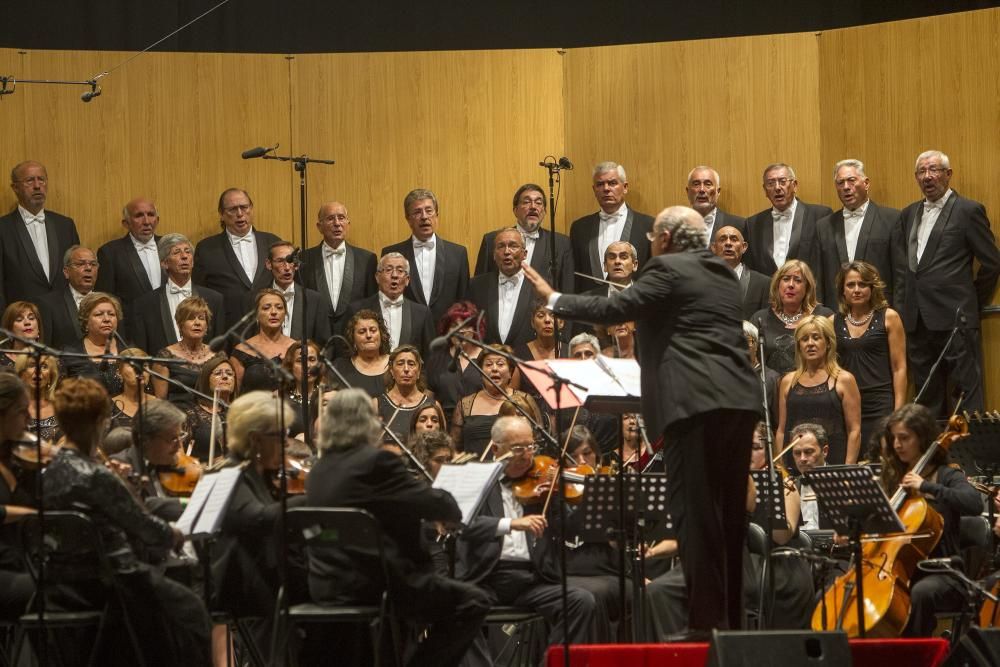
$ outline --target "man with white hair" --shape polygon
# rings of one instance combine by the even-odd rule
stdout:
[[[409,299],[406,295],[411,279],[411,264],[401,253],[391,252],[379,258],[375,278],[378,290],[374,295],[352,302],[351,307],[351,314],[364,310],[371,310],[380,314],[390,336],[390,351],[402,344],[411,344],[416,346],[425,359],[434,334],[431,310],[426,306]]]
[[[990,302],[1000,274],[1000,254],[983,204],[961,196],[949,187],[952,173],[948,156],[938,150],[928,150],[918,156],[915,167],[915,179],[923,195],[922,199],[906,207],[901,213],[899,239],[906,261],[900,263],[895,276],[893,304],[903,319],[907,337],[907,356],[915,385],[919,390],[928,378],[933,365],[949,340],[951,330],[959,326],[963,335],[955,336],[921,400],[939,418],[950,414],[947,386],[953,383],[964,395],[962,408],[970,412],[984,409],[979,311]],[[980,269],[973,275],[973,260],[978,260]]]
[[[716,232],[726,226],[731,226],[737,228],[743,237],[746,238],[746,219],[726,212],[718,207],[718,199],[722,191],[721,180],[718,172],[710,166],[695,166],[689,173],[685,190],[691,207],[704,217],[709,244],[714,240]]]
[[[744,517],[752,435],[762,397],[743,340],[741,301],[737,279],[727,264],[706,249],[704,220],[691,208],[675,206],[658,214],[649,238],[653,255],[631,288],[607,297],[558,294],[528,266],[524,273],[558,316],[584,318],[603,323],[637,321],[643,415],[652,438],[663,435],[666,467],[671,473],[668,508],[675,521],[690,605],[688,616],[689,637],[705,639],[712,629],[738,629],[742,623],[741,567],[746,528]]]
[[[812,267],[822,288],[821,301],[834,310],[839,298],[836,287],[836,278],[841,266],[853,261],[865,261],[875,267],[886,286],[884,291],[891,304],[894,268],[897,263],[905,262],[905,256],[899,251],[902,245],[893,242],[899,226],[899,211],[876,203],[869,198],[870,180],[865,171],[865,166],[860,160],[847,159],[837,162],[834,171],[834,183],[843,208],[817,222],[821,267]]]
[[[595,166],[592,173],[594,194],[599,206],[599,211],[575,220],[571,225],[569,237],[573,252],[573,263],[577,271],[602,279],[606,277],[603,267],[603,260],[607,246],[616,241],[629,241],[638,250],[638,265],[644,265],[649,256],[649,243],[646,237],[652,226],[653,217],[633,210],[625,202],[629,186],[624,166],[612,161],[604,161]],[[577,275],[575,285],[577,294],[592,289],[600,283]]]

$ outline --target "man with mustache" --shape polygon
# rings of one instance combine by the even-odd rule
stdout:
[[[411,264],[401,253],[391,252],[386,254],[379,260],[375,278],[379,290],[375,295],[353,302],[351,306],[351,314],[356,313],[362,310],[371,310],[380,314],[390,336],[390,351],[405,343],[415,345],[425,359],[434,335],[432,315],[429,308],[406,297],[406,291],[411,282],[410,270]]]
[[[115,294],[121,302],[125,315],[124,325],[130,330],[134,301],[160,287],[165,277],[160,265],[157,244],[160,238],[155,232],[160,221],[154,202],[146,198],[137,196],[123,207],[121,223],[127,232],[123,237],[110,241],[99,248],[97,254],[98,259],[103,268],[99,274],[95,290]]]

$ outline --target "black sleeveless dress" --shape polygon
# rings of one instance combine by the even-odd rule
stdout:
[[[864,333],[858,338],[851,337],[848,325],[843,315],[837,314],[834,319],[834,326],[837,338],[837,348],[840,365],[855,376],[861,394],[861,441],[863,449],[867,445],[881,418],[893,413],[894,397],[888,335],[885,325],[885,310],[881,309],[874,312]]]
[[[429,391],[425,391],[423,397],[419,403],[413,406],[407,407],[397,406],[385,392],[378,396],[378,413],[384,425],[406,445],[409,435],[409,428],[414,414],[427,405],[434,405],[434,396]],[[394,439],[385,431],[381,440],[385,443],[394,443]],[[441,428],[446,427],[442,423]]]
[[[827,433],[829,441],[829,453],[826,459],[829,465],[837,465],[846,463],[847,437],[842,402],[836,391],[834,380],[828,379],[825,383],[812,387],[806,387],[797,382],[789,391],[786,401],[786,417],[785,444],[789,443],[792,429],[800,423],[813,423],[821,425]],[[796,470],[790,452],[785,455],[785,463],[789,470]]]

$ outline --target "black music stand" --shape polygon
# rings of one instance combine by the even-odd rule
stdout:
[[[758,507],[763,506],[766,512],[766,516],[771,520],[770,530],[775,526],[787,526],[787,516],[784,499],[784,487],[780,480],[777,484],[771,478],[768,470],[762,469],[760,470],[751,470],[750,475],[753,479],[755,486],[755,500]]]
[[[986,416],[977,414],[967,418],[969,430],[968,435],[957,440],[949,449],[949,456],[962,467],[967,477],[985,475],[988,479],[985,485],[992,490],[997,488],[996,478],[1000,471],[1000,419],[988,412]],[[993,526],[996,518],[993,500],[993,496],[989,496],[985,502],[989,525]],[[997,536],[990,530],[991,554],[996,554]]]
[[[811,486],[816,495],[818,503],[838,532],[850,536],[855,566],[858,633],[859,638],[865,638],[864,614],[862,534],[902,533],[906,529],[890,504],[889,499],[869,468],[863,465],[838,465],[818,467],[804,474],[804,481]],[[837,622],[838,628],[842,624],[843,612]]]

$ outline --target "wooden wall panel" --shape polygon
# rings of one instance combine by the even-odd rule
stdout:
[[[761,185],[762,169],[771,162],[784,161],[795,167],[803,200],[818,200],[819,128],[816,38],[811,33],[571,50],[566,56],[566,118],[567,150],[580,169],[567,179],[567,213],[572,219],[597,209],[590,186],[590,168],[599,161],[616,160],[626,167],[630,183],[630,201],[635,208],[653,214],[670,205],[687,203],[684,189],[690,168],[705,163],[719,170],[723,189],[721,207],[741,215],[750,215],[768,206]]]

